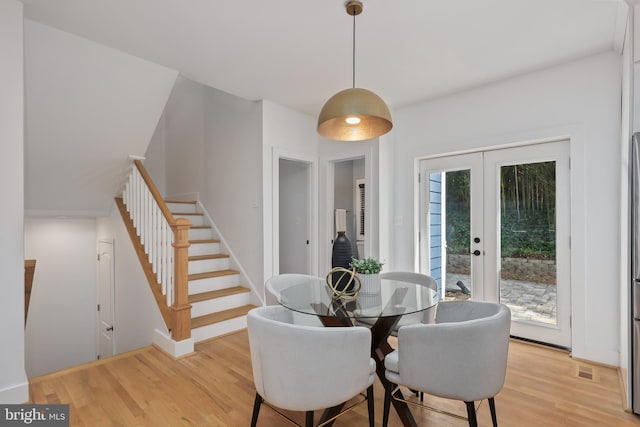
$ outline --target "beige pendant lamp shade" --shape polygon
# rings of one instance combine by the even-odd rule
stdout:
[[[390,112],[385,102],[376,94],[368,90],[360,88],[355,88],[355,16],[362,12],[362,3],[358,1],[351,1],[346,5],[347,13],[354,17],[353,36],[353,87],[337,93],[326,102],[321,111],[318,120],[317,130],[319,134],[327,138],[340,141],[360,141],[377,137],[385,134],[391,130],[393,126]]]

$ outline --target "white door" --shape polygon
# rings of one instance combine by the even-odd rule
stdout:
[[[98,350],[98,358],[102,358],[112,356],[115,350],[114,333],[114,294],[115,294],[113,245],[113,241],[104,241],[100,240],[98,244]]]
[[[289,273],[310,274],[310,186],[310,175],[311,165],[305,162],[290,160],[279,158],[279,274]]]
[[[441,270],[440,282],[445,299],[467,299],[499,301],[509,306],[512,312],[512,335],[570,348],[571,344],[570,315],[570,224],[569,141],[539,144],[421,161],[420,206],[421,229],[420,250],[421,271],[436,277]]]

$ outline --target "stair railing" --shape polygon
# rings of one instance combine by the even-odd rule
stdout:
[[[135,159],[132,170],[123,192],[122,199],[144,252],[155,279],[160,288],[171,313],[168,326],[173,340],[179,341],[189,338],[191,333],[191,306],[188,301],[188,249],[190,245],[188,235],[192,223],[184,218],[174,218],[141,161]]]

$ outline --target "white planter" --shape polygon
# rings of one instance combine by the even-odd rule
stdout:
[[[382,309],[381,304],[382,306],[381,294],[380,292],[376,293],[367,293],[361,291],[358,297],[358,301],[361,309],[363,313],[369,313],[365,310],[374,309],[376,310],[370,314],[374,314],[378,315]]]
[[[361,288],[360,292],[366,294],[380,294],[380,274],[362,274],[358,273],[358,276],[361,282]]]

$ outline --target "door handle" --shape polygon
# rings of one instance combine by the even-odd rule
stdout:
[[[114,327],[113,326],[109,326],[111,327],[106,328],[106,331],[113,331]]]
[[[476,256],[477,256],[481,255],[481,251],[476,249],[476,250],[471,253]]]

